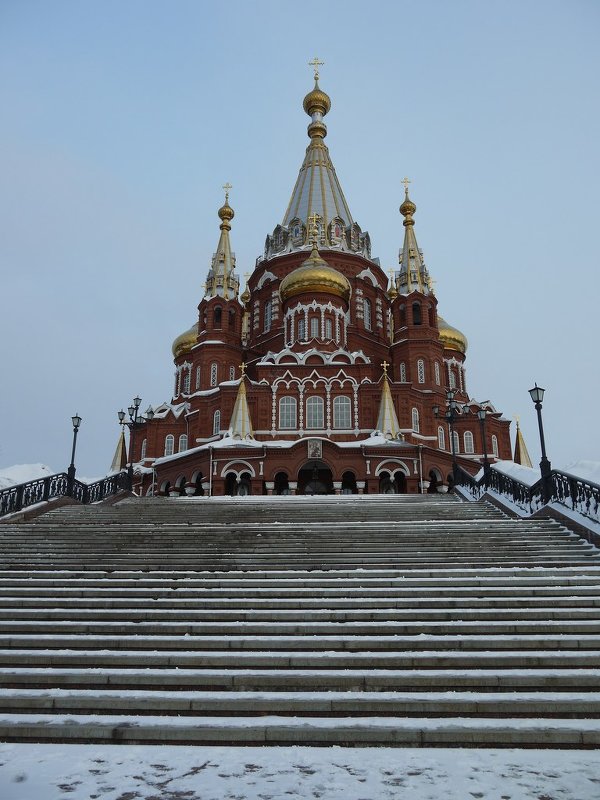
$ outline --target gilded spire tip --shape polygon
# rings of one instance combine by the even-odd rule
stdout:
[[[312,67],[314,71],[314,78],[317,82],[319,78],[319,67],[324,65],[325,61],[320,61],[316,55],[312,60],[308,62],[308,65]]]
[[[234,211],[230,206],[228,201],[229,199],[229,192],[233,187],[228,181],[222,187],[225,192],[225,200],[224,204],[218,211],[218,215],[222,222],[227,224],[233,219],[234,215]]]

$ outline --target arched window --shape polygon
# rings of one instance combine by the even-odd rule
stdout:
[[[295,397],[289,396],[284,396],[280,398],[279,405],[279,425],[280,429],[295,429],[297,426],[297,402]]]
[[[317,338],[319,335],[319,319],[315,316],[310,316],[310,338]]]
[[[213,435],[217,435],[220,431],[221,423],[221,414],[220,410],[214,411],[213,420]]]
[[[188,439],[187,434],[181,434],[179,437],[178,448],[178,452],[182,452],[188,449]]]
[[[428,322],[430,327],[434,327],[435,325],[435,314],[434,309],[432,305],[428,305]]]
[[[464,431],[464,452],[468,454],[474,453],[474,444],[473,433],[470,431]]]
[[[402,382],[406,382],[407,380],[406,364],[402,361],[399,366],[400,376],[400,381]]]
[[[191,367],[189,367],[184,369],[183,376],[183,392],[189,394],[190,390],[191,376]]]
[[[306,326],[304,317],[301,317],[298,321],[298,340],[306,340]]]
[[[345,396],[337,396],[334,398],[333,409],[333,427],[337,429],[350,429],[351,425],[351,401],[349,397]]]
[[[460,453],[460,439],[459,434],[455,431],[454,430],[453,436],[454,446],[454,450],[455,454],[456,454]]]
[[[322,429],[324,426],[324,402],[322,397],[316,396],[310,396],[306,402],[306,428],[311,429]]]
[[[401,305],[399,309],[399,321],[400,327],[404,327],[406,324],[406,310],[405,305]]]
[[[142,442],[141,449],[140,460],[144,460],[146,457],[147,443],[147,439],[144,438]]]
[[[201,372],[200,367],[199,365],[196,369],[195,390],[199,390],[200,386],[201,376]]]
[[[435,381],[436,385],[441,385],[441,381],[440,368],[439,362],[435,361],[437,362],[434,362],[434,369]]]
[[[419,412],[417,408],[412,408],[412,430],[418,433],[420,430]]]
[[[445,432],[443,427],[442,426],[438,426],[438,445],[439,449],[444,450],[445,450]]]
[[[498,458],[499,453],[498,448],[498,440],[496,435],[492,435],[491,439],[492,447],[492,452],[495,457]]]
[[[372,316],[371,305],[370,301],[366,298],[364,298],[363,303],[364,325],[366,330],[372,331]]]
[[[332,320],[330,319],[326,319],[325,322],[325,338],[328,339],[332,339],[333,337],[333,331]]]
[[[420,303],[416,302],[412,304],[412,309],[413,325],[421,325],[422,323],[421,311],[421,307]]]
[[[231,381],[235,380],[235,366],[230,366],[229,371],[229,380]]]
[[[211,387],[217,386],[218,368],[217,363],[212,362],[210,369],[210,383]]]
[[[222,324],[222,310],[220,306],[215,306],[213,313],[213,323],[215,328],[220,328]]]
[[[272,300],[267,300],[264,306],[264,331],[266,332],[270,330],[272,323]]]
[[[165,438],[164,457],[173,455],[174,449],[174,437],[172,434],[168,434]]]
[[[449,367],[449,386],[452,390],[456,388],[456,377],[453,369]]]
[[[422,384],[425,383],[425,361],[422,359],[417,359],[417,369],[418,383]]]

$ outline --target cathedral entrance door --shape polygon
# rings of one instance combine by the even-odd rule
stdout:
[[[322,461],[314,460],[306,463],[299,472],[298,477],[298,488],[300,494],[315,495],[324,495],[333,493],[333,480],[332,473],[328,466]]]

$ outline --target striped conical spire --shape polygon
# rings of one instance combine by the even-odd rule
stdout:
[[[521,431],[518,417],[516,423],[516,435],[514,452],[514,456],[513,458],[514,462],[530,468],[533,466]]]
[[[382,390],[380,406],[376,430],[387,438],[396,439],[400,429],[396,412],[391,394],[387,372],[388,363],[384,361],[382,365],[384,370]]]

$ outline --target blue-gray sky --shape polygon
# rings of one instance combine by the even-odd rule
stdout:
[[[547,389],[544,416],[549,457],[558,466],[580,458],[600,460],[595,403],[600,393],[598,362],[598,257],[600,104],[598,100],[600,5],[596,0],[501,2],[268,2],[61,1],[3,0],[0,4],[0,229],[2,388],[0,395],[0,465],[43,461],[59,471],[69,464],[72,413],[83,416],[78,445],[78,472],[89,477],[107,472],[118,434],[116,411],[139,392],[145,407],[171,398],[172,385],[171,341],[194,321],[203,283],[217,240],[222,183],[232,182],[233,240],[240,274],[251,269],[267,235],[282,218],[308,142],[302,100],[312,84],[308,61],[316,54],[325,61],[320,83],[332,99],[327,142],[353,216],[369,234],[384,268],[395,267],[403,233],[399,211],[404,175],[411,177],[418,240],[436,284],[440,313],[469,337],[468,386],[475,399],[489,399],[508,417],[518,414],[534,462],[540,458],[535,412],[527,391],[536,381]]]

